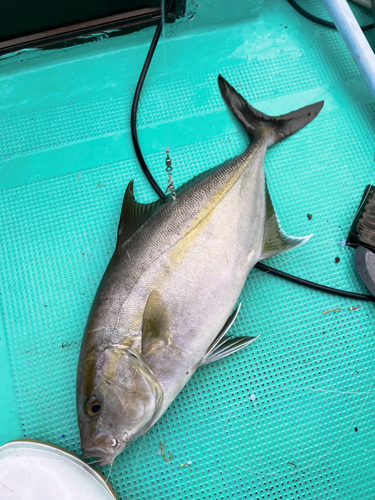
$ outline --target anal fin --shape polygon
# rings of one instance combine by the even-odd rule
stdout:
[[[245,336],[239,337],[226,336],[226,334],[234,322],[237,316],[241,306],[241,303],[234,311],[228,319],[224,326],[216,338],[207,351],[199,366],[205,365],[223,358],[238,351],[247,346],[258,338],[260,336],[250,337]]]
[[[307,242],[312,236],[312,234],[305,237],[296,237],[288,236],[282,229],[279,223],[279,221],[274,209],[271,198],[269,194],[267,186],[266,187],[266,217],[265,236],[262,254],[259,260],[262,260],[279,254],[298,247]]]

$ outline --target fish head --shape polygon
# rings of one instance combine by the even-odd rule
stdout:
[[[82,453],[87,457],[97,457],[99,467],[113,462],[117,455],[151,427],[156,420],[163,397],[162,390],[156,378],[142,359],[141,355],[131,350],[112,346],[107,348],[93,359],[92,354],[85,357],[79,364],[77,384],[77,411],[81,440]]]

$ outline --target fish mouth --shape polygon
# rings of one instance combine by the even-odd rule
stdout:
[[[121,444],[117,439],[104,435],[98,438],[93,440],[86,444],[82,442],[82,452],[85,457],[90,458],[94,457],[98,458],[96,465],[101,466],[113,463],[114,459],[118,455]]]
[[[94,465],[100,467],[111,464],[112,465],[116,456],[116,455],[111,456],[113,457],[104,456],[106,457],[103,456],[91,463]],[[93,455],[90,455],[90,459],[92,457],[98,457],[100,452]],[[88,459],[89,457],[85,452],[84,454]]]

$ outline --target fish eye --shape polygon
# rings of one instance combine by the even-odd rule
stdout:
[[[101,406],[100,402],[95,399],[93,400],[88,402],[87,408],[87,412],[89,415],[89,416],[93,417],[97,416],[100,412],[101,410]]]

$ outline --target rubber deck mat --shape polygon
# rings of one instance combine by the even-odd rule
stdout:
[[[135,159],[130,140],[129,120],[132,95],[154,29],[124,37],[98,40],[69,50],[22,54],[0,61],[0,258],[1,304],[9,361],[22,433],[2,438],[25,437],[53,443],[80,455],[75,405],[76,367],[83,330],[96,289],[113,251],[123,194],[129,181],[134,178],[136,199],[144,203],[155,198]],[[331,296],[252,270],[240,298],[242,309],[232,331],[237,335],[261,335],[250,347],[225,359],[199,369],[157,424],[116,459],[109,477],[120,499],[303,499],[373,499],[375,494],[374,304]],[[187,22],[170,28],[155,57],[140,103],[139,134],[147,161],[161,186],[167,186],[163,150],[170,145],[175,185],[243,151],[249,141],[222,101],[216,82],[219,72],[252,104],[267,113],[277,115],[324,98],[325,105],[320,115],[306,128],[268,150],[265,166],[270,192],[282,226],[292,236],[315,235],[305,246],[267,261],[269,265],[328,286],[368,294],[356,273],[353,250],[343,245],[365,186],[374,181],[375,104],[337,33],[304,20],[283,0],[265,0],[262,11],[255,17],[196,29]],[[319,16],[324,11],[311,0],[302,4]],[[167,456],[174,455],[168,463],[161,456],[160,441]],[[369,18],[357,9],[362,21]]]

